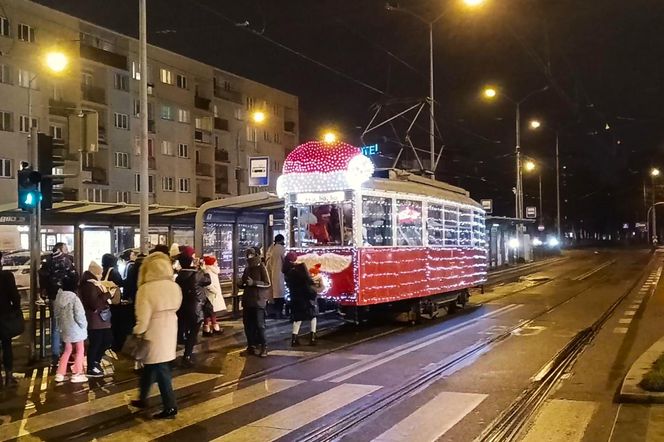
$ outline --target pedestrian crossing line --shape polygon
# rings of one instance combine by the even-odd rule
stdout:
[[[374,439],[373,442],[399,442],[403,441],[416,442],[429,442],[437,440],[479,405],[488,395],[484,394],[449,392],[442,392],[408,416]]]
[[[120,431],[95,439],[99,442],[103,441],[122,440],[134,442],[150,441],[164,436],[179,430],[184,426],[190,426],[235,409],[263,399],[306,382],[299,380],[275,379],[268,379],[246,387],[223,395],[218,397],[180,410],[176,421],[162,421],[148,420],[125,430]]]
[[[615,327],[613,331],[613,333],[618,334],[625,334],[628,332],[628,328],[626,327]]]
[[[287,350],[281,350],[278,349],[269,351],[269,355],[273,356],[296,357],[307,357],[318,354],[315,352],[309,351]]]
[[[620,324],[630,324],[632,322],[632,318],[620,318],[619,321]]]
[[[594,402],[585,401],[561,400],[552,400],[546,403],[537,417],[535,422],[521,442],[580,442],[583,438],[586,430],[594,414],[598,408],[599,404]]]
[[[364,372],[390,361],[439,341],[449,338],[476,325],[481,321],[520,308],[521,304],[510,304],[495,310],[489,312],[474,319],[444,330],[392,348],[388,351],[384,352],[333,371],[314,379],[314,381],[321,381],[342,382],[356,375]]]
[[[0,425],[0,442],[30,435],[49,428],[69,423],[95,415],[116,408],[126,406],[130,399],[137,397],[138,389],[132,389],[67,407]],[[177,390],[222,377],[218,374],[188,373],[173,379],[173,389]],[[157,389],[153,389],[150,397],[159,395]]]
[[[372,385],[348,384],[342,384],[259,420],[237,429],[214,440],[214,442],[254,441],[269,442],[279,439],[306,425],[311,423],[376,391],[383,387]]]
[[[627,316],[634,316],[636,313],[636,311],[632,310],[628,310],[624,312],[624,315]]]

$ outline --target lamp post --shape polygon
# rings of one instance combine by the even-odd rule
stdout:
[[[536,163],[531,160],[525,161],[524,167],[527,172],[531,172],[538,169],[539,194],[539,211],[540,225],[543,225],[543,204],[542,181],[542,177],[541,168],[542,167],[538,168]]]
[[[655,180],[660,174],[660,170],[657,168],[652,168],[650,172],[652,189],[652,203],[653,209],[652,214],[653,212],[652,227],[652,235],[651,239],[653,244],[655,244],[658,242],[657,227],[656,210],[655,206],[656,200],[656,193]]]
[[[239,128],[236,134],[236,192],[238,196],[241,194],[241,172],[243,168],[241,166],[240,137],[240,132],[243,128]],[[256,125],[262,124],[267,120],[267,116],[265,112],[261,111],[255,111],[251,113],[250,118],[254,124],[253,128],[254,147],[254,151],[257,152],[258,150],[258,142]]]
[[[434,169],[435,161],[435,116],[434,105],[435,101],[434,96],[434,60],[433,37],[433,30],[434,24],[444,17],[447,12],[444,12],[432,20],[428,20],[420,15],[401,7],[388,3],[384,6],[388,11],[399,12],[412,16],[424,24],[428,27],[429,47],[429,95],[428,99],[429,105],[429,132],[431,179],[435,178],[435,173]],[[462,0],[467,7],[479,7],[487,0]]]
[[[140,81],[139,99],[140,105],[140,135],[141,151],[140,174],[140,210],[139,215],[140,247],[141,253],[147,254],[149,246],[149,180],[148,123],[147,62],[147,45],[146,0],[139,0],[139,59],[141,76]]]

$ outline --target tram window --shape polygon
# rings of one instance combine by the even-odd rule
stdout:
[[[473,246],[478,247],[484,247],[484,243],[485,235],[484,229],[485,229],[482,216],[479,212],[473,212]]]
[[[445,235],[444,244],[447,246],[458,246],[458,231],[459,227],[458,222],[458,208],[454,206],[445,206],[444,211],[444,237]]]
[[[459,242],[461,246],[469,247],[472,246],[472,227],[473,219],[472,210],[465,208],[461,208],[459,212]]]
[[[363,196],[362,201],[362,210],[363,216],[362,220],[363,228],[363,244],[373,246],[393,246],[392,235],[392,199],[379,197]]]
[[[428,244],[434,246],[442,246],[445,244],[444,227],[444,209],[442,205],[432,204],[428,204],[428,222],[427,226],[428,234]]]
[[[348,246],[353,244],[352,217],[352,203],[345,202],[336,204],[300,205],[291,207],[291,244],[296,247],[341,246]]]
[[[397,245],[402,246],[422,246],[422,203],[418,201],[402,200],[397,200]]]

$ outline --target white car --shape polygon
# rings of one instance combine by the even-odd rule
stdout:
[[[27,250],[19,250],[17,251],[5,252],[2,257],[2,264],[3,270],[11,271],[14,275],[18,289],[29,289],[30,285],[30,252]],[[48,254],[41,254],[41,260],[45,259]]]

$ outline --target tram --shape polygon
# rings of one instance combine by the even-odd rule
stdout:
[[[367,311],[388,307],[418,317],[429,312],[433,316],[440,306],[452,311],[465,305],[469,298],[469,289],[483,284],[486,280],[487,253],[485,242],[485,213],[480,204],[471,199],[464,189],[399,170],[375,171],[372,161],[358,148],[342,142],[332,143],[313,141],[299,146],[288,155],[277,183],[277,194],[284,199],[287,249],[297,255],[297,261],[316,271],[322,280],[321,296],[336,303],[349,320],[357,321]]]

